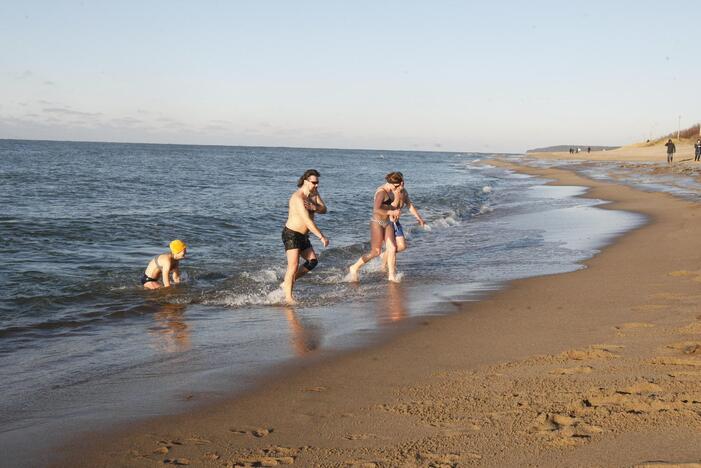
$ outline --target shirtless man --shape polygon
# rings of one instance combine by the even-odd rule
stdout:
[[[319,172],[313,169],[304,172],[298,181],[298,190],[293,193],[289,200],[289,211],[288,218],[282,233],[282,239],[286,252],[288,266],[282,287],[288,304],[295,304],[292,292],[296,280],[315,268],[318,263],[317,256],[309,240],[310,231],[320,239],[324,247],[329,246],[329,240],[323,235],[314,222],[315,213],[323,214],[327,212],[327,207],[318,192]],[[305,263],[300,266],[299,261],[300,256],[305,259]]]
[[[147,289],[155,289],[172,286],[170,278],[172,272],[172,280],[174,284],[180,283],[180,278],[179,261],[185,258],[187,246],[182,240],[174,240],[169,244],[170,252],[157,255],[151,259],[141,280],[143,286]],[[162,287],[158,280],[160,276],[164,282]]]

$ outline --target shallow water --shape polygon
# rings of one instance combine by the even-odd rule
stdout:
[[[482,165],[478,154],[193,146],[0,141],[0,240],[3,246],[0,306],[0,451],[46,453],[46,448],[79,431],[182,409],[184,403],[248,388],[256,377],[280,366],[324,352],[353,348],[372,342],[413,317],[451,312],[448,302],[471,300],[511,279],[575,270],[614,236],[642,223],[642,216],[596,208],[600,201],[580,198],[583,188],[543,186],[544,180]],[[391,170],[402,170],[413,200],[431,226],[421,230],[408,213],[401,218],[411,247],[398,258],[402,284],[388,286],[376,262],[363,269],[360,286],[344,282],[346,269],[368,246],[368,222],[374,190]],[[287,201],[300,174],[312,166],[321,172],[320,191],[330,210],[316,221],[332,242],[327,250],[312,240],[320,255],[320,266],[298,284],[299,307],[282,307],[279,287],[285,268],[280,232],[286,216]],[[182,263],[186,282],[169,291],[144,292],[137,283],[149,259],[178,236],[190,245],[188,258]]]

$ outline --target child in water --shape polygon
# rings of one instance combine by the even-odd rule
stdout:
[[[157,289],[163,287],[169,287],[171,284],[170,276],[172,272],[172,280],[174,284],[180,283],[180,278],[179,261],[185,258],[187,246],[182,240],[174,240],[169,244],[170,252],[157,255],[151,259],[141,280],[142,285],[147,289]],[[162,277],[163,285],[158,281],[159,276]]]

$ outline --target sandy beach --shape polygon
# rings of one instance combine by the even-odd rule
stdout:
[[[457,304],[455,314],[423,320],[417,327],[379,346],[302,366],[287,374],[268,380],[247,395],[180,415],[159,418],[110,433],[84,436],[57,454],[54,465],[75,467],[188,465],[195,466],[435,466],[701,466],[701,312],[696,304],[701,298],[701,235],[699,205],[664,194],[643,192],[626,186],[589,180],[565,170],[522,167],[499,161],[490,163],[553,179],[553,184],[586,186],[590,189],[584,196],[612,201],[605,208],[643,213],[650,222],[616,240],[577,272],[519,280],[481,302]]]
[[[640,143],[623,146],[613,150],[585,152],[587,150],[574,154],[570,154],[564,151],[558,152],[529,152],[527,155],[540,159],[584,160],[595,161],[640,162],[655,162],[666,163],[666,148],[664,145],[665,141],[651,143]],[[681,140],[673,140],[676,147],[676,152],[673,160],[679,163],[693,161],[694,157],[694,140]]]

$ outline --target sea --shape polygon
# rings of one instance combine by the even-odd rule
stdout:
[[[575,271],[616,237],[646,222],[639,214],[600,208],[606,201],[587,198],[583,187],[547,185],[548,180],[490,166],[492,154],[474,153],[104,143],[0,140],[0,450],[14,466],[45,464],[60,445],[79,435],[186,409],[255,388],[261,380],[300,363],[383,342],[425,317],[455,313],[461,303],[479,300],[514,279]],[[320,265],[296,284],[297,306],[285,307],[280,287],[286,266],[281,234],[287,215],[287,203],[300,175],[310,167],[321,172],[319,190],[329,209],[315,220],[331,242],[326,249],[312,236]],[[369,226],[374,192],[390,171],[402,171],[410,197],[429,225],[422,229],[410,213],[401,215],[409,248],[398,255],[399,284],[389,284],[377,260],[362,269],[359,285],[347,281],[347,268],[369,248]],[[144,291],[139,280],[152,256],[168,251],[168,243],[177,237],[188,243],[188,257],[181,262],[182,284],[158,291]],[[524,155],[500,155],[520,162]]]

